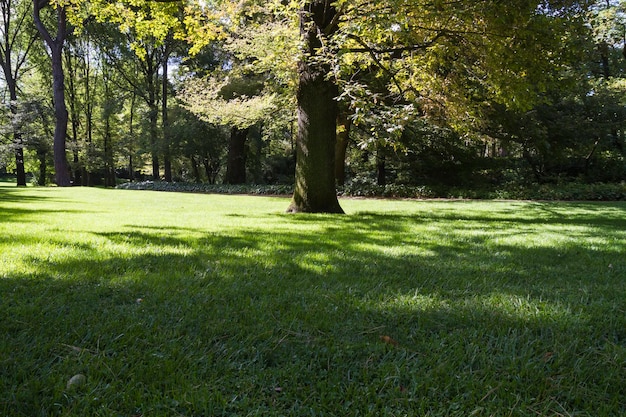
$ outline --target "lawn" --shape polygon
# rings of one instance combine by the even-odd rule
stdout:
[[[341,200],[347,215],[286,215],[287,198],[187,194],[86,188],[22,188],[0,182],[0,415],[5,416],[443,416],[610,416],[626,414],[626,203],[545,203],[541,202]],[[86,379],[68,385],[69,380],[80,373]]]

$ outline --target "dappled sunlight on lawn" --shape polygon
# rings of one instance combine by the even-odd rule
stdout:
[[[44,193],[28,190],[30,200],[0,199],[0,210],[13,210],[0,224],[0,294],[11,294],[0,298],[0,346],[5,374],[0,387],[11,398],[0,410],[21,409],[23,414],[50,408],[90,407],[89,397],[116,407],[120,415],[132,415],[141,404],[165,402],[180,415],[233,414],[252,409],[288,415],[300,410],[320,410],[322,398],[334,392],[346,401],[338,406],[348,415],[366,397],[373,413],[428,415],[424,410],[483,410],[487,416],[523,401],[526,414],[554,415],[560,404],[572,411],[603,408],[608,413],[625,410],[623,365],[626,361],[626,263],[625,204],[342,200],[348,215],[284,215],[285,199],[94,191]],[[87,375],[91,396],[67,395],[64,382],[78,371]]]

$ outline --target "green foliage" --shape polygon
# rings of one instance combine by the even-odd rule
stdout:
[[[571,182],[556,184],[531,184],[521,187],[517,182],[493,186],[464,187],[445,185],[409,185],[397,184],[377,185],[370,179],[356,177],[343,186],[338,187],[338,195],[345,197],[358,197],[404,199],[426,199],[437,198],[454,199],[527,200],[550,201],[626,201],[626,183],[589,183]],[[246,184],[241,185],[174,183],[146,181],[142,182],[131,182],[118,185],[118,189],[217,194],[280,195],[287,196],[293,194],[293,185],[282,184],[268,185]]]
[[[626,272],[624,203],[570,203],[342,200],[347,216],[281,214],[288,201],[282,198],[152,193],[117,190],[38,188],[21,189],[0,185],[0,293],[0,356],[2,360],[0,414],[15,416],[50,415],[78,416],[155,415],[418,415],[441,416],[491,415],[621,415],[626,413],[624,364],[626,360],[625,328],[626,290],[623,277]],[[67,382],[77,373],[87,376],[84,386],[67,388]]]
[[[264,94],[258,95],[258,82],[251,80],[253,85],[245,80],[238,79],[232,80],[227,79],[221,83],[215,79],[191,79],[186,82],[184,87],[179,93],[177,97],[187,109],[208,123],[230,126],[235,126],[239,128],[247,128],[266,119],[270,118],[276,109],[277,97],[273,94]],[[248,91],[253,93],[247,96]]]

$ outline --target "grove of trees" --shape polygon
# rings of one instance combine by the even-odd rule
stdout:
[[[626,182],[626,51],[626,1],[520,0],[382,0],[245,0],[236,2],[221,0],[0,0],[0,58],[3,106],[0,142],[0,170],[17,174],[18,186],[26,185],[28,172],[38,184],[115,186],[119,181],[152,180],[220,183],[294,184],[290,212],[342,212],[335,187],[348,183],[381,184],[487,186],[506,183]]]

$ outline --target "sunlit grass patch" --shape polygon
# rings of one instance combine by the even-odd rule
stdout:
[[[341,200],[348,215],[284,215],[289,200],[282,198],[180,194],[115,190],[0,187],[0,373],[0,415],[143,415],[167,416],[250,415],[618,415],[626,413],[626,206],[622,203],[573,203]],[[68,389],[67,381],[76,374],[84,374],[88,381],[78,389]]]

